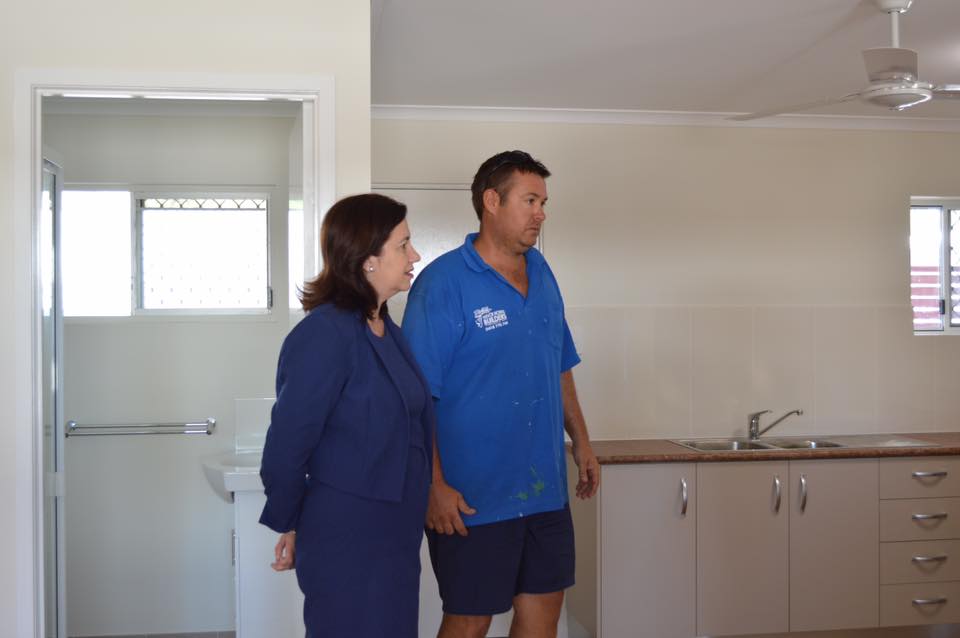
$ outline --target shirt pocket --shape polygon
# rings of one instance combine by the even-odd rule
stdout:
[[[551,346],[559,350],[562,349],[564,338],[564,316],[563,307],[559,304],[552,304],[548,304],[542,317],[543,326],[545,339]]]

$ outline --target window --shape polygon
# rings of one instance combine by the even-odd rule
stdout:
[[[269,308],[267,241],[267,202],[265,198],[164,198],[138,198],[139,275],[140,308],[146,310],[244,310]]]
[[[264,195],[196,193],[135,195],[132,191],[69,191],[62,192],[62,240],[64,316],[129,316],[133,314],[194,313],[239,313],[267,311],[273,303],[269,279],[268,200]]]
[[[912,198],[910,213],[910,283],[914,330],[919,333],[949,333],[960,334],[960,199],[918,197]]]
[[[79,191],[63,190],[61,197],[61,282],[64,316],[130,316],[132,307],[131,284],[132,279],[131,244],[131,196],[129,191]]]

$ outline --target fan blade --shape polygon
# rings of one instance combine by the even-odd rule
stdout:
[[[858,98],[860,93],[853,93],[837,98],[829,98],[811,102],[768,109],[751,113],[734,116],[726,119],[736,121],[747,121],[782,114],[808,110],[819,107],[846,102]]]
[[[865,49],[862,53],[870,83],[889,81],[904,80],[915,81],[918,76],[918,59],[917,52],[911,49],[888,47]]]
[[[938,98],[942,97],[953,98],[960,98],[960,84],[947,84],[935,86],[932,90],[934,97]]]

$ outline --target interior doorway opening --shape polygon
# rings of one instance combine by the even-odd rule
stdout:
[[[29,264],[30,279],[14,302],[22,302],[20,333],[28,336],[28,343],[17,355],[22,369],[28,370],[29,390],[17,412],[25,417],[17,437],[18,457],[29,461],[18,481],[18,502],[30,515],[17,517],[19,536],[30,539],[35,551],[17,566],[19,582],[33,582],[32,590],[22,597],[33,617],[18,626],[35,636],[67,636],[68,624],[63,525],[66,519],[64,501],[72,489],[65,475],[65,422],[68,418],[63,407],[63,343],[62,304],[45,303],[56,298],[61,278],[58,225],[62,202],[57,194],[67,188],[116,187],[120,184],[72,183],[68,157],[44,143],[51,140],[44,116],[59,110],[62,122],[70,108],[93,117],[150,118],[152,113],[181,109],[198,113],[215,105],[225,111],[265,113],[275,106],[296,114],[297,126],[291,129],[288,182],[283,185],[285,202],[275,202],[285,217],[282,227],[290,226],[291,213],[299,214],[301,243],[295,255],[278,270],[289,271],[291,280],[310,276],[318,270],[317,237],[319,213],[334,201],[333,88],[330,77],[314,77],[280,80],[223,78],[181,82],[158,81],[156,85],[170,88],[143,89],[143,76],[125,87],[122,80],[94,83],[53,73],[31,78],[20,78],[16,112],[21,125],[28,121],[27,136],[18,124],[16,198],[20,212],[15,229],[19,245],[27,247],[16,256],[18,264]],[[286,237],[273,236],[274,245],[289,244]],[[265,88],[239,90],[234,86],[260,86]],[[200,320],[179,318],[181,324]],[[290,321],[282,321],[284,334]],[[92,330],[89,321],[83,330]]]

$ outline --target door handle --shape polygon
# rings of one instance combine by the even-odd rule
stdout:
[[[682,504],[680,513],[681,517],[685,517],[687,513],[688,505],[688,487],[687,482],[685,478],[681,478],[681,494]]]
[[[775,499],[774,512],[779,513],[781,504],[782,496],[782,488],[781,481],[779,475],[775,475],[774,479]]]

